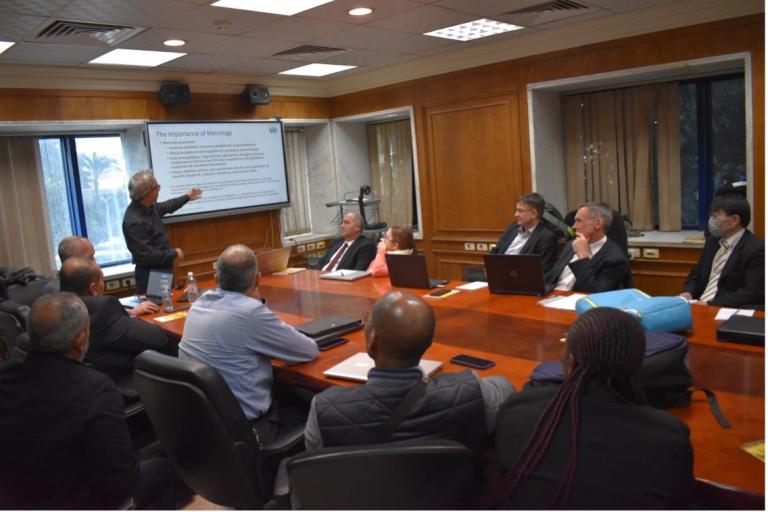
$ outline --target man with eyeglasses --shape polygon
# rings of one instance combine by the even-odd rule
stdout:
[[[202,194],[201,189],[193,187],[184,195],[161,202],[157,202],[161,186],[158,183],[151,170],[144,170],[133,175],[129,181],[128,188],[131,200],[125,212],[122,227],[127,247],[131,253],[135,269],[136,293],[146,293],[150,270],[172,271],[173,260],[183,261],[184,254],[181,248],[173,248],[165,232],[162,217],[179,209],[189,201],[198,199]]]
[[[682,297],[711,305],[736,307],[749,306],[757,306],[764,307],[764,268],[765,264],[764,243],[747,229],[751,216],[751,208],[746,199],[736,191],[715,195],[710,207],[711,214],[708,223],[710,234],[697,264],[690,272],[683,286]]]

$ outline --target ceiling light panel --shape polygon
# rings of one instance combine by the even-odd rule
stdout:
[[[314,63],[311,64],[295,68],[280,72],[279,74],[318,77],[325,76],[343,71],[357,67],[358,66],[346,65],[338,65]]]
[[[491,36],[525,28],[521,26],[485,19],[479,19],[474,21],[469,22],[424,33],[423,35],[461,41],[468,41]]]
[[[116,49],[98,57],[90,61],[91,64],[120,65],[144,67],[154,67],[186,55],[186,53],[138,50]]]
[[[234,9],[251,11],[290,16],[313,8],[321,5],[329,3],[334,0],[218,0],[210,5],[218,7],[222,7]]]

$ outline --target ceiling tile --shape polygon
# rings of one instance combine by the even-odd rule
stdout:
[[[39,64],[52,65],[75,65],[84,64],[108,51],[103,48],[75,45],[65,45],[38,43],[27,43],[23,42],[15,45],[0,55],[0,62],[9,63]]]
[[[420,34],[434,30],[467,22],[477,18],[470,14],[448,9],[428,5],[419,8],[407,11],[390,16],[371,22],[367,26]]]
[[[395,53],[364,50],[351,50],[342,54],[336,55],[323,60],[320,62],[330,64],[349,65],[370,67],[388,65],[413,59],[413,56]]]
[[[259,27],[256,29],[242,34],[244,36],[295,42],[309,42],[315,39],[332,35],[338,32],[350,29],[356,26],[351,24],[334,22],[290,16]]]
[[[176,0],[165,0],[161,2],[150,0],[74,0],[69,5],[58,12],[57,17],[72,20],[91,22],[122,24],[128,24],[149,27],[161,25],[165,21],[173,21],[183,18],[188,12],[196,9],[196,5]]]
[[[382,50],[397,53],[416,53],[420,51],[450,44],[450,40],[381,29],[364,26],[359,26],[332,36],[318,39],[313,43],[352,49]]]
[[[270,57],[274,54],[292,47],[296,45],[290,42],[236,36],[227,39],[205,49],[202,53],[220,55],[242,56],[255,57]]]
[[[158,28],[148,30],[129,39],[117,46],[124,48],[146,50],[165,51],[184,52],[188,53],[195,52],[204,52],[210,47],[231,38],[231,36],[220,35],[163,28]],[[162,42],[168,39],[181,39],[188,43],[180,47],[166,47]]]
[[[255,73],[272,74],[296,67],[296,63],[269,59],[257,59],[239,56],[227,56],[204,54],[192,54],[175,60],[158,67],[158,69],[178,69],[209,72],[217,71],[231,73]]]
[[[37,32],[43,28],[48,18],[36,16],[18,15],[6,16],[0,16],[0,40],[20,42],[26,39],[34,38]]]
[[[422,4],[413,0],[336,0],[330,3],[325,4],[301,13],[297,16],[308,18],[347,23],[358,24],[356,25],[366,24],[379,19],[422,6]],[[364,16],[354,16],[347,14],[350,9],[362,6],[369,7],[374,10],[371,14]]]
[[[489,18],[493,19],[502,13],[511,11],[542,3],[547,0],[517,0],[513,1],[505,0],[441,0],[434,5],[436,6],[452,9],[476,15],[480,18]]]
[[[56,15],[57,11],[67,5],[72,0],[4,0],[0,2],[0,11],[7,9],[17,13],[49,17]]]
[[[674,0],[576,0],[580,3],[611,10],[615,12],[623,12],[642,9],[655,7],[665,3],[669,3]]]
[[[239,35],[253,30],[265,24],[279,20],[285,17],[278,15],[253,12],[204,5],[196,7],[190,11],[186,11],[183,16],[178,16],[169,23],[158,24],[162,27],[169,26],[185,30],[218,34],[223,35]],[[227,25],[228,30],[219,30],[216,26],[223,22]]]

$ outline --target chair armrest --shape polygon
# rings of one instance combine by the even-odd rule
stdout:
[[[304,449],[304,434],[305,424],[302,423],[290,429],[270,442],[262,446],[261,450],[263,454],[269,456],[277,454],[281,454],[296,453]]]

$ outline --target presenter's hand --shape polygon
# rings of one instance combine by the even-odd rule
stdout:
[[[133,308],[131,312],[137,316],[147,313],[154,313],[159,310],[159,306],[150,301],[145,301],[140,303],[137,307]]]
[[[588,258],[590,257],[589,250],[589,243],[586,237],[582,233],[577,233],[575,238],[572,243],[572,249],[580,259]]]
[[[692,300],[692,296],[691,293],[687,292],[682,292],[684,293],[679,294],[679,296],[684,298],[689,301]]]
[[[202,195],[202,191],[200,188],[194,187],[187,192],[187,194],[191,201],[193,201],[201,197]]]
[[[184,260],[184,253],[181,248],[175,248],[176,254],[177,252],[176,261],[179,262],[180,262]]]

